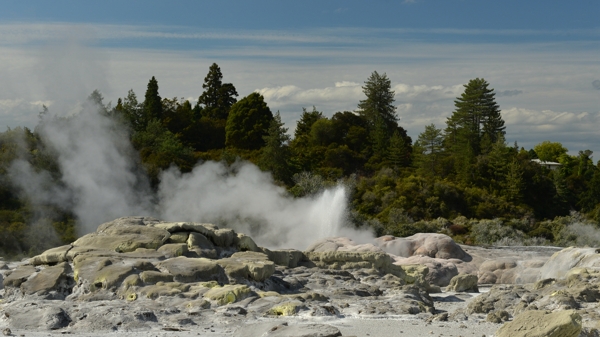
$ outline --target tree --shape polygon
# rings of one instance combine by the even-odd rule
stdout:
[[[387,162],[392,168],[405,167],[409,161],[409,156],[410,156],[408,147],[403,137],[396,130],[390,139],[388,151],[387,156]]]
[[[303,111],[300,120],[298,120],[296,128],[294,134],[294,138],[297,139],[303,136],[309,135],[313,124],[318,120],[323,118],[322,112],[317,111],[315,106],[313,106],[313,110],[309,112],[303,107]]]
[[[534,146],[535,153],[540,160],[550,162],[557,162],[560,156],[567,153],[568,150],[559,142],[551,142],[547,140]]]
[[[143,105],[143,110],[144,118],[143,122],[144,128],[152,119],[162,120],[163,116],[162,105],[162,100],[158,92],[159,87],[157,81],[154,76],[150,80],[147,86],[147,90],[145,94],[145,99]]]
[[[227,119],[229,111],[232,105],[236,103],[238,94],[235,87],[230,83],[222,83],[223,76],[221,70],[217,64],[213,63],[211,66],[202,86],[204,91],[199,97],[198,104],[204,106],[202,111],[205,116],[212,118],[223,119]]]
[[[435,175],[438,171],[437,167],[441,158],[443,147],[443,141],[442,130],[436,128],[434,124],[431,124],[426,126],[424,131],[419,135],[418,140],[419,148],[421,151],[421,157],[419,161],[419,165],[421,169],[431,175]]]
[[[452,116],[448,118],[447,122],[446,135],[446,141],[452,152],[461,152],[465,146],[470,147],[470,151],[475,157],[481,153],[481,143],[483,138],[488,145],[494,143],[498,140],[499,136],[504,136],[505,132],[504,122],[501,116],[499,108],[495,101],[495,94],[492,89],[488,89],[489,83],[483,79],[478,78],[470,80],[468,84],[464,85],[465,89],[462,95],[455,100],[455,110]]]
[[[374,129],[380,119],[389,131],[388,135],[393,134],[394,129],[397,125],[398,118],[396,114],[396,107],[393,103],[395,94],[391,87],[391,82],[385,73],[382,75],[374,71],[362,87],[363,91],[366,96],[366,100],[361,100],[358,105],[358,113],[367,120],[370,129]]]
[[[240,100],[231,107],[227,121],[226,128],[226,146],[241,149],[255,150],[259,149],[265,145],[263,137],[267,135],[270,124],[273,119],[273,116],[262,95],[255,92]]]
[[[291,183],[290,160],[290,151],[287,143],[290,141],[290,137],[287,133],[288,128],[285,128],[278,111],[272,120],[269,126],[267,135],[263,136],[263,140],[265,141],[265,146],[263,147],[259,166],[264,170],[270,171],[275,179],[287,183]]]
[[[140,131],[144,129],[146,125],[144,119],[143,109],[142,105],[138,102],[137,97],[133,90],[130,89],[127,96],[122,100],[120,98],[115,109],[120,116],[130,128],[134,131]]]

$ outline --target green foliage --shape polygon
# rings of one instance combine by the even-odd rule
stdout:
[[[147,125],[150,121],[155,120],[162,120],[163,116],[162,105],[162,101],[159,95],[158,90],[158,83],[154,76],[150,80],[147,86],[147,90],[145,94],[145,99],[142,107],[143,117],[141,122],[142,128]]]
[[[443,141],[442,130],[436,128],[434,124],[426,125],[424,132],[419,135],[417,142],[418,146],[416,146],[417,149],[416,164],[420,169],[420,171],[426,175],[433,176],[438,175],[440,170],[439,163],[442,158],[443,152]]]
[[[202,115],[214,119],[227,119],[229,111],[232,105],[236,103],[238,94],[235,87],[230,83],[222,83],[223,76],[220,68],[215,62],[211,66],[202,86],[205,91],[199,96],[198,103],[199,105],[203,106]]]
[[[226,126],[226,146],[240,149],[255,150],[259,149],[266,144],[263,137],[267,135],[273,116],[262,95],[258,93],[252,93],[239,101],[231,107]]]
[[[455,100],[455,105],[456,109],[447,121],[447,127],[445,131],[447,148],[457,156],[462,157],[462,161],[469,160],[482,153],[482,139],[485,146],[496,142],[499,137],[503,137],[505,133],[505,129],[504,122],[501,116],[499,108],[495,101],[495,94],[492,89],[487,88],[489,84],[483,79],[477,78],[469,81],[465,86],[465,90],[462,95]]]
[[[191,148],[185,146],[175,135],[162,125],[159,120],[152,120],[143,131],[136,132],[132,136],[132,143],[139,152],[144,166],[151,180],[152,185],[156,187],[158,184],[158,177],[161,171],[168,168],[172,165],[176,165],[182,172],[189,172],[195,162]]]
[[[274,179],[287,183],[291,183],[290,156],[290,151],[287,143],[289,142],[290,138],[287,134],[287,128],[285,128],[278,111],[271,122],[266,136],[262,136],[265,142],[265,146],[262,150],[259,166],[264,170],[270,171],[273,175]]]
[[[375,70],[367,80],[362,88],[367,99],[361,100],[358,105],[358,112],[360,116],[364,117],[367,122],[370,129],[375,128],[378,122],[383,123],[389,131],[390,136],[393,130],[397,125],[398,118],[396,114],[396,107],[393,103],[395,94],[391,87],[391,82],[385,73],[381,75]]]
[[[561,143],[548,141],[546,140],[534,146],[534,150],[537,157],[538,158],[543,161],[557,162],[561,156],[566,154],[568,150],[564,147],[563,147]]]

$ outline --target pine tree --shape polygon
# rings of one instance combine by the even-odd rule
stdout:
[[[481,144],[483,136],[486,135],[485,145],[494,144],[500,136],[504,136],[505,132],[504,122],[501,116],[499,108],[495,101],[495,94],[492,89],[487,88],[489,84],[483,79],[478,78],[470,80],[468,84],[464,85],[465,89],[462,95],[455,100],[455,105],[456,109],[451,117],[447,119],[446,138],[447,145],[451,147],[452,152],[456,152],[456,146],[461,147],[470,146],[470,151],[475,157],[481,153]]]
[[[265,141],[265,146],[263,147],[259,166],[264,170],[270,171],[275,179],[287,183],[291,183],[290,163],[289,163],[291,155],[289,150],[288,143],[290,141],[290,137],[287,133],[288,128],[285,128],[278,111],[272,120],[269,126],[267,135],[263,136],[263,140]]]
[[[403,137],[396,130],[390,139],[389,144],[387,155],[387,160],[390,166],[394,168],[397,168],[406,166],[409,160],[409,152],[408,147]]]
[[[147,86],[147,90],[145,94],[145,99],[143,105],[143,113],[144,115],[142,124],[145,126],[151,121],[155,119],[158,120],[162,120],[163,116],[162,109],[162,100],[158,92],[159,87],[157,81],[154,76],[150,80]]]
[[[367,120],[369,126],[373,131],[380,119],[388,129],[388,136],[392,135],[394,130],[397,126],[398,118],[396,114],[396,107],[393,103],[395,94],[391,87],[391,82],[385,73],[381,75],[374,71],[362,87],[363,91],[366,96],[366,100],[361,100],[358,105],[358,113]]]
[[[227,119],[228,113],[232,105],[236,103],[238,94],[235,87],[230,83],[222,83],[223,76],[221,70],[217,64],[214,62],[211,66],[202,86],[205,91],[199,96],[198,103],[199,105],[203,105],[202,114],[208,117],[219,119]]]
[[[418,139],[419,149],[422,150],[419,165],[421,169],[430,175],[434,175],[439,171],[437,167],[441,158],[443,147],[443,143],[442,130],[436,128],[434,124],[426,125],[424,132],[420,133]]]

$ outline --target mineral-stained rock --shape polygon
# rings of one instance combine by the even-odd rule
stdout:
[[[432,258],[427,256],[410,256],[412,257],[404,258],[398,257],[393,260],[395,260],[394,264],[402,266],[405,265],[420,265],[428,267],[428,273],[425,275],[424,280],[431,284],[439,286],[447,286],[452,278],[459,274],[454,259],[449,260],[436,258]]]
[[[245,251],[247,252],[239,252],[232,255],[231,257],[217,260],[217,263],[224,268],[225,272],[230,278],[237,279],[248,279],[261,282],[270,277],[275,272],[275,264],[269,260],[266,254],[257,252]]]
[[[125,278],[132,274],[138,274],[145,270],[155,270],[155,267],[150,262],[142,260],[124,260],[113,258],[102,257],[83,255],[78,255],[74,260],[74,277],[76,281],[85,280],[89,282],[89,290],[94,291],[100,289],[114,289],[120,286]]]
[[[266,312],[267,315],[282,316],[292,316],[297,314],[301,309],[305,308],[302,302],[298,301],[289,301],[274,306]]]
[[[160,253],[162,254],[167,258],[177,257],[180,256],[184,256],[189,252],[187,243],[173,243],[169,244],[165,244],[156,250]]]
[[[134,225],[127,223],[119,223],[108,226],[104,226],[103,230],[98,230],[97,232],[88,234],[80,238],[72,244],[76,247],[81,247],[112,250],[118,252],[132,252],[139,248],[145,248],[156,249],[168,241],[170,235],[168,231],[158,228],[141,225]]]
[[[22,290],[25,295],[30,295],[34,294],[39,295],[51,295],[50,298],[57,299],[64,299],[69,293],[75,282],[67,274],[71,272],[71,266],[67,263],[64,262],[57,265],[47,267],[26,281],[21,286]]]
[[[168,243],[187,243],[190,232],[173,232],[175,233],[171,233]]]
[[[157,271],[147,270],[149,271],[144,271],[139,274],[140,279],[146,284],[148,285],[155,284],[159,282],[172,282],[173,280],[173,275],[164,273]]]
[[[477,284],[478,280],[477,276],[473,275],[465,274],[459,274],[451,279],[450,283],[446,289],[447,291],[462,292],[479,292]]]
[[[504,310],[500,310],[498,311],[494,311],[489,313],[486,317],[486,321],[499,324],[500,323],[508,321],[510,318],[510,316],[508,312]]]
[[[503,325],[496,333],[495,337],[578,337],[582,328],[582,317],[573,310],[567,311],[560,311],[552,313],[545,311],[526,311],[517,316],[514,320]]]
[[[222,267],[215,261],[204,258],[196,258],[176,257],[158,263],[156,268],[163,269],[174,277],[174,281],[185,283],[208,281],[214,280],[217,281],[225,281],[225,276]]]
[[[72,248],[71,244],[62,246],[50,249],[41,254],[36,256],[31,259],[31,264],[36,265],[49,264],[53,264],[68,261],[67,256],[67,252]]]
[[[252,294],[252,290],[248,286],[244,285],[226,285],[222,287],[216,287],[212,288],[205,293],[204,294],[204,298],[215,302],[219,305],[223,305],[237,302],[242,300],[248,297]]]

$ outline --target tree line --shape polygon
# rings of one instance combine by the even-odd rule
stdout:
[[[88,99],[100,107],[100,112],[118,121],[128,129],[131,143],[138,153],[140,161],[154,188],[158,186],[160,172],[173,165],[187,173],[199,162],[213,160],[231,163],[240,159],[252,162],[272,174],[274,180],[296,197],[312,195],[333,184],[345,183],[351,193],[351,221],[357,226],[369,226],[378,234],[408,235],[420,231],[440,231],[468,221],[460,219],[519,219],[519,230],[527,235],[552,241],[556,235],[542,224],[547,220],[579,212],[590,221],[600,222],[600,169],[592,160],[592,151],[585,150],[572,157],[559,142],[544,141],[529,150],[505,143],[506,128],[494,91],[483,78],[471,79],[464,87],[464,91],[454,102],[455,108],[443,126],[427,125],[414,142],[399,122],[391,82],[385,73],[373,72],[362,87],[366,99],[358,101],[355,111],[339,111],[328,117],[314,107],[302,111],[293,135],[289,135],[279,113],[273,113],[262,95],[254,92],[238,100],[239,95],[233,83],[224,83],[220,67],[214,63],[209,69],[196,104],[179,98],[161,98],[157,78],[151,77],[142,101],[131,89],[114,107],[104,104],[102,94],[95,90]],[[35,210],[15,189],[7,175],[7,168],[18,155],[19,137],[25,140],[28,161],[35,167],[59,176],[55,153],[44,143],[37,130],[17,128],[0,134],[0,245],[3,252],[30,252],[40,249],[26,244],[26,230]],[[59,241],[66,242],[75,239],[73,215],[56,210],[53,217],[47,221],[60,235]],[[462,242],[473,242],[468,227],[449,233]],[[550,170],[532,159],[561,163],[558,169]]]

